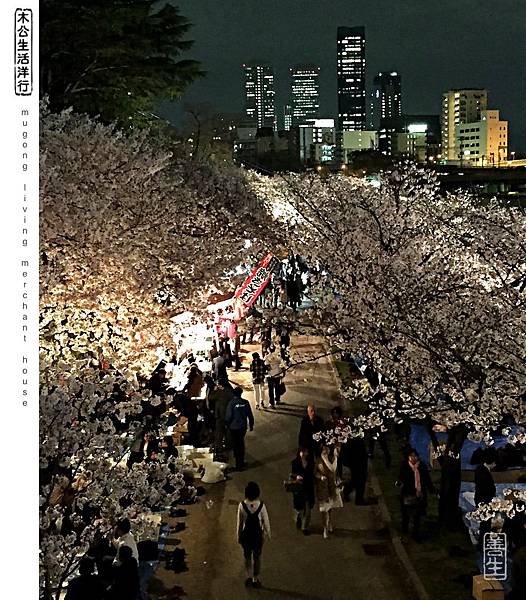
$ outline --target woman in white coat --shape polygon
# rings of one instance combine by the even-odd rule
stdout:
[[[317,501],[322,518],[324,528],[323,533],[323,538],[328,538],[333,529],[331,518],[331,511],[335,508],[343,508],[343,503],[340,490],[337,479],[337,467],[339,451],[339,446],[331,447],[327,445],[323,445],[321,451],[321,456],[317,459],[315,469],[315,485]]]

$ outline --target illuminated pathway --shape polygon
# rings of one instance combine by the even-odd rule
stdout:
[[[159,568],[151,584],[152,600],[175,599],[174,585],[182,587],[188,600],[234,600],[241,598],[328,600],[412,600],[413,594],[404,582],[405,575],[391,551],[375,506],[362,506],[346,503],[343,508],[333,512],[334,532],[329,540],[322,539],[320,514],[315,505],[311,527],[312,535],[304,536],[295,527],[292,517],[292,497],[284,491],[282,481],[288,477],[291,461],[295,456],[300,417],[304,415],[306,404],[314,400],[323,419],[335,403],[336,385],[331,367],[326,358],[318,362],[300,366],[287,375],[285,405],[274,410],[254,411],[256,421],[255,430],[246,437],[248,470],[240,473],[233,472],[227,482],[206,486],[207,492],[196,505],[188,507],[187,530],[176,534],[187,553],[188,572],[178,574]],[[273,538],[264,543],[260,589],[246,589],[241,547],[235,541],[236,510],[246,484],[250,479],[258,482],[269,513]],[[245,397],[253,402],[249,371],[245,369],[230,376],[246,390]],[[293,338],[293,343],[299,351],[302,346],[324,353],[323,346],[314,338]],[[244,346],[245,368],[250,360],[252,351],[260,350],[255,346]],[[372,555],[365,552],[364,546],[377,550]],[[205,501],[214,502],[209,509]]]

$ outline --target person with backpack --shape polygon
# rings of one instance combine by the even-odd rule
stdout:
[[[254,425],[254,418],[250,404],[247,400],[242,398],[242,390],[239,386],[233,390],[233,397],[227,408],[225,418],[225,423],[229,430],[236,464],[236,470],[240,471],[244,469],[245,465],[245,443],[244,439],[247,431],[247,421],[251,431],[253,431]]]
[[[245,563],[246,575],[245,586],[261,587],[259,576],[261,568],[261,560],[262,548],[265,534],[271,540],[270,524],[267,509],[260,497],[260,489],[257,483],[249,482],[245,489],[245,499],[238,505],[236,534],[238,542],[242,547]]]

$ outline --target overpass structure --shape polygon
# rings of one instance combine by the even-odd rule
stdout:
[[[526,206],[526,166],[519,166],[499,168],[478,168],[447,165],[435,165],[435,170],[444,191],[454,191],[460,189],[470,190],[482,196],[491,197],[495,196],[503,200],[507,200],[514,204]]]

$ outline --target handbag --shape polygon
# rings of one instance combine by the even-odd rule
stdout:
[[[403,497],[402,501],[404,506],[406,506],[413,507],[418,505],[419,501],[417,496],[415,495],[408,495]]]
[[[286,387],[282,380],[281,380],[278,386],[279,395],[282,396],[287,392]]]
[[[303,483],[300,481],[294,479],[294,480],[288,479],[290,480],[285,480],[283,483],[286,492],[295,493],[297,493],[303,491]]]

